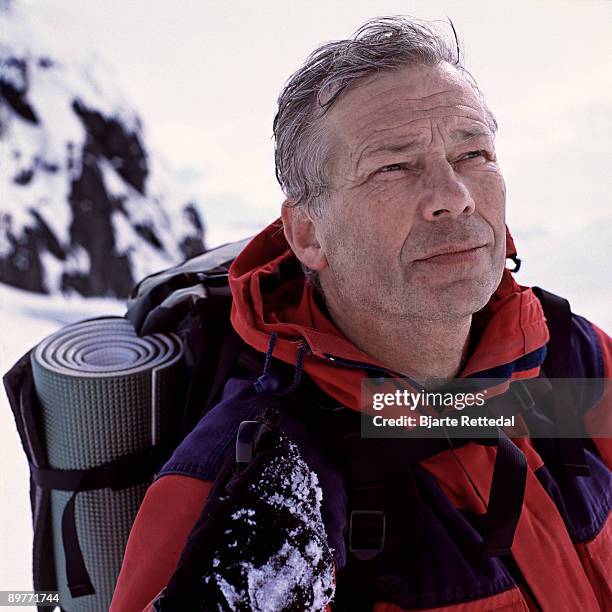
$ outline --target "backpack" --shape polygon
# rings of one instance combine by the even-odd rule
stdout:
[[[177,411],[176,446],[216,402],[233,366],[239,357],[253,353],[234,332],[229,319],[232,300],[228,282],[228,269],[249,238],[218,247],[175,266],[142,279],[130,293],[125,317],[132,323],[138,335],[174,332],[183,343],[186,393],[182,409]],[[67,487],[59,470],[49,470],[46,479],[40,477],[40,467],[45,465],[45,450],[38,440],[38,424],[35,419],[37,401],[32,382],[28,352],[4,375],[3,380],[31,468],[31,503],[34,520],[34,588],[38,590],[57,590],[49,509],[49,490],[58,486]],[[379,506],[378,492],[367,483],[352,482],[351,529],[349,535],[349,547],[355,560],[349,573],[355,575],[346,584],[363,584],[363,567],[378,554],[384,545],[384,523],[378,510],[365,509]],[[507,438],[500,437],[498,443],[507,451],[496,464],[491,494],[489,553],[500,553],[508,550],[520,513],[522,496],[508,494],[502,486],[509,470],[519,465],[519,481],[526,467]],[[567,301],[539,288],[533,288],[548,318],[551,340],[543,370],[549,378],[567,377],[570,336],[571,312]],[[104,464],[89,471],[94,486],[117,489],[139,482],[149,482],[173,448],[165,448],[162,452],[144,457],[127,457],[110,465]],[[566,469],[585,476],[588,472],[583,447],[574,440],[558,440]],[[69,582],[87,583],[88,579],[77,540],[74,535],[66,552]],[[357,453],[347,446],[341,449],[340,461],[358,461]],[[438,448],[423,449],[412,460],[417,461],[449,447],[442,445]],[[574,410],[560,411],[565,419],[579,418]],[[336,434],[355,427],[354,419],[349,419]],[[325,446],[325,434],[320,427],[317,432]],[[364,497],[362,490],[375,491]]]

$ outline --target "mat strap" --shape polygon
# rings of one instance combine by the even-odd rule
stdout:
[[[86,567],[78,538],[75,519],[75,510],[76,496],[79,492],[107,488],[117,491],[136,485],[151,477],[169,457],[172,448],[165,446],[155,446],[129,454],[107,463],[86,469],[65,470],[50,468],[41,468],[30,464],[30,471],[33,480],[40,488],[73,492],[63,511],[62,518],[62,538],[66,560],[66,573],[70,592],[73,597],[96,594]]]

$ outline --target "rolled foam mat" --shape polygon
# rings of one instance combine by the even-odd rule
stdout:
[[[40,421],[50,467],[64,470],[92,468],[154,445],[164,444],[171,429],[172,413],[180,396],[177,387],[181,380],[183,346],[175,334],[154,334],[138,338],[130,321],[120,317],[104,317],[69,325],[43,340],[32,353],[33,377],[42,412]],[[76,496],[76,529],[84,560],[96,593],[76,598],[71,596],[67,583],[61,524],[64,507],[72,495],[70,491],[52,490],[51,505],[55,560],[61,608],[69,612],[96,612],[108,610],[131,526],[148,485],[148,481],[131,487],[115,491],[108,488],[79,492]]]

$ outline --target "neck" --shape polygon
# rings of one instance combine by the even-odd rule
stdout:
[[[449,320],[432,320],[395,318],[338,307],[331,301],[327,306],[334,323],[355,346],[390,369],[403,374],[422,384],[433,386],[459,374],[466,360],[469,344],[472,316]]]

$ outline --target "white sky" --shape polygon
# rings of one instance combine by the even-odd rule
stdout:
[[[63,37],[93,46],[113,65],[129,99],[142,114],[151,140],[180,174],[211,222],[210,242],[241,236],[276,216],[282,196],[274,178],[271,133],[276,98],[285,80],[320,42],[347,36],[367,18],[380,14],[406,13],[429,19],[452,19],[464,44],[467,65],[476,78],[500,124],[498,141],[499,157],[508,182],[508,220],[517,235],[541,225],[551,232],[574,227],[591,217],[610,212],[610,156],[612,81],[612,44],[608,29],[612,19],[612,2],[584,0],[565,2],[352,1],[286,2],[159,0],[108,0],[84,3],[80,0],[28,0],[45,11]]]

